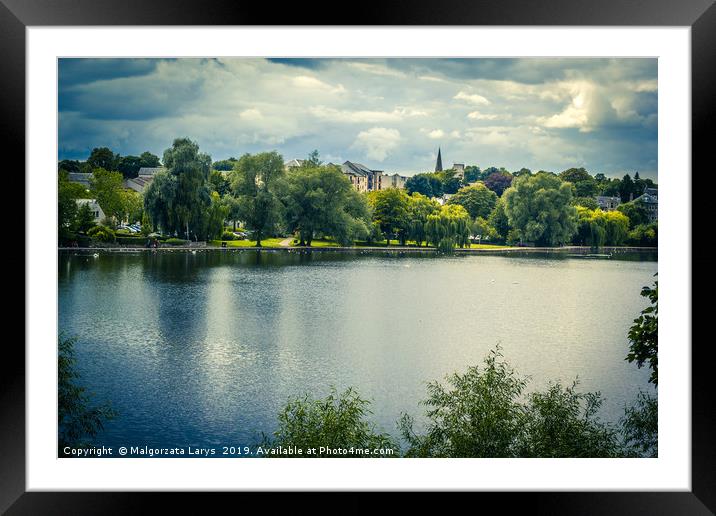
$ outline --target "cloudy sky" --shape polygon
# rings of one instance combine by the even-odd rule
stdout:
[[[574,166],[615,176],[638,171],[644,177],[657,178],[657,59],[290,59],[223,58],[217,59],[60,59],[59,64],[59,159],[86,159],[92,147],[107,146],[123,155],[150,151],[160,156],[176,137],[189,136],[216,160],[275,149],[287,159],[302,158],[316,148],[325,162],[357,161],[375,169],[408,174],[433,170],[439,145],[445,167],[455,162],[488,167],[560,171]]]

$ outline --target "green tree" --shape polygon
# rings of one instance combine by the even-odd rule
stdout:
[[[227,176],[223,173],[213,168],[210,173],[209,180],[209,186],[211,190],[218,193],[222,197],[230,192],[230,182]]]
[[[505,211],[505,202],[504,198],[499,198],[493,210],[488,217],[488,222],[496,230],[498,239],[506,241],[508,233],[510,229],[509,221]]]
[[[471,220],[465,208],[459,205],[451,205],[445,204],[439,211],[428,216],[425,227],[427,240],[441,252],[450,252],[457,246],[462,248],[469,244],[469,239],[471,228]]]
[[[207,213],[205,233],[208,239],[213,239],[218,238],[222,235],[224,227],[224,223],[229,213],[230,208],[224,203],[218,193],[214,191],[215,192],[211,192],[211,203]]]
[[[161,167],[161,163],[159,157],[145,150],[140,156],[140,167],[153,168]]]
[[[419,193],[414,193],[410,196],[409,209],[409,220],[408,239],[414,240],[419,248],[427,238],[426,225],[428,217],[433,214],[440,211],[440,205],[435,201]]]
[[[77,224],[78,206],[76,200],[88,197],[86,189],[80,184],[69,181],[67,171],[61,170],[58,174],[58,240],[62,242],[72,238],[74,233],[77,229]]]
[[[572,197],[572,189],[570,184],[562,182],[556,175],[541,172],[533,176],[522,176],[516,179],[514,186],[505,191],[505,211],[511,227],[518,229],[525,240],[535,242],[539,245],[553,246],[565,244],[570,241],[577,228],[577,215],[575,207],[571,205]]]
[[[640,369],[646,363],[651,371],[649,382],[656,386],[658,382],[658,281],[654,281],[653,289],[647,286],[642,288],[641,296],[649,298],[651,305],[644,309],[635,320],[628,333],[630,345],[626,360],[630,362],[635,362]]]
[[[133,178],[138,176],[138,172],[142,165],[141,162],[141,158],[138,156],[133,156],[123,156],[117,160],[117,170],[122,173],[124,178]]]
[[[388,246],[391,238],[395,237],[400,241],[401,245],[405,245],[410,224],[410,198],[403,189],[390,188],[389,189],[369,192],[368,197],[368,201],[372,211],[372,220],[380,226],[380,230],[385,236]]]
[[[649,223],[649,212],[646,206],[643,202],[638,200],[624,203],[617,206],[617,210],[627,216],[630,224],[630,230],[637,226]]]
[[[305,165],[288,172],[286,193],[284,200],[286,207],[286,219],[290,231],[299,231],[300,245],[310,246],[316,233],[333,236],[344,245],[349,245],[357,238],[367,238],[370,219],[368,207],[365,197],[356,192],[350,181],[337,166],[309,166]]]
[[[524,396],[527,380],[516,373],[504,360],[499,347],[486,356],[483,367],[470,367],[465,374],[455,373],[447,377],[447,386],[435,381],[428,384],[428,398],[421,403],[426,406],[427,428],[422,435],[414,431],[414,419],[404,413],[399,422],[399,429],[408,446],[405,455],[409,457],[603,457],[619,456],[621,452],[617,432],[597,418],[601,400],[598,394],[576,392],[576,383],[567,388],[555,383],[545,392],[537,392]]]
[[[489,189],[483,183],[479,183],[462,188],[448,200],[448,204],[455,204],[463,206],[467,211],[472,219],[479,217],[488,218],[495,206],[498,198],[497,194]]]
[[[636,400],[631,406],[625,407],[625,413],[620,422],[623,444],[629,455],[637,457],[658,457],[658,403],[656,397],[648,393],[641,391]]]
[[[90,178],[90,193],[100,206],[107,217],[115,220],[121,218],[124,212],[124,191],[123,178],[121,173],[112,171],[102,168],[96,168],[93,172]]]
[[[87,160],[88,165],[93,169],[103,169],[109,171],[116,171],[119,163],[120,157],[119,155],[114,153],[107,147],[101,147],[99,148],[94,148]]]
[[[636,197],[636,186],[633,180],[627,173],[622,179],[619,185],[619,194],[623,203],[630,201]]]
[[[285,175],[283,160],[281,156],[275,152],[268,152],[251,155],[246,154],[239,159],[230,175],[231,188],[239,203],[240,209],[240,217],[245,223],[247,228],[253,231],[257,246],[261,248],[261,241],[268,233],[272,232],[283,217],[284,207],[280,200],[282,192]]]
[[[442,196],[444,192],[443,189],[443,185],[440,177],[433,173],[421,173],[408,178],[406,181],[405,188],[408,194],[419,193],[429,198]]]
[[[339,393],[333,388],[326,398],[314,400],[307,396],[290,400],[278,415],[278,428],[271,436],[263,435],[262,446],[274,448],[281,446],[288,448],[290,446],[304,450],[301,457],[307,457],[306,450],[314,447],[317,453],[307,456],[316,458],[337,456],[319,450],[323,447],[349,449],[354,448],[376,450],[390,450],[381,455],[369,455],[373,457],[388,457],[396,455],[398,447],[388,434],[378,432],[373,424],[366,419],[371,414],[369,401],[361,398],[354,390],[348,388],[344,393]],[[366,457],[365,455],[341,455],[344,458]]]
[[[576,207],[579,206],[592,210],[595,210],[599,208],[598,202],[594,198],[590,197],[574,197],[572,201],[572,205]]]
[[[67,446],[75,447],[89,445],[86,440],[94,438],[104,427],[104,423],[118,416],[109,403],[97,405],[92,403],[92,398],[79,383],[80,376],[76,368],[76,358],[74,352],[75,339],[65,338],[61,335],[58,340],[58,456],[65,456],[63,449]]]
[[[481,241],[489,241],[498,239],[499,235],[495,229],[488,220],[482,217],[477,217],[472,224],[471,228],[471,232],[473,236],[479,236]]]
[[[79,208],[77,213],[76,222],[76,227],[78,231],[82,233],[86,233],[95,226],[95,218],[92,210],[90,207],[89,203],[83,203]]]

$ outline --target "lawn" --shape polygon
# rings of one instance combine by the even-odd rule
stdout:
[[[245,240],[238,240],[226,241],[227,248],[254,247],[256,246],[256,241],[247,239]],[[283,238],[268,238],[263,240],[262,241],[262,247],[281,247],[279,243],[285,239]],[[209,245],[218,247],[222,246],[222,240],[210,240]]]

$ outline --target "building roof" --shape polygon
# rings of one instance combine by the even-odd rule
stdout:
[[[344,173],[348,174],[352,174],[360,176],[365,176],[372,175],[373,171],[363,165],[359,163],[353,163],[347,160],[341,167]]]
[[[300,159],[293,159],[285,163],[285,167],[291,168],[294,167],[298,167],[302,166],[305,161],[306,160]]]
[[[152,176],[156,173],[167,169],[164,167],[141,167],[138,172],[139,177],[140,176]]]
[[[436,172],[438,172],[444,170],[442,169],[442,165],[441,150],[439,146],[439,148],[436,162],[435,171]]]
[[[617,196],[597,196],[596,199],[597,201],[601,201],[605,202],[617,200],[621,201],[621,198]]]
[[[645,193],[635,199],[635,201],[638,201],[643,202],[649,204],[654,204],[658,203],[658,199],[657,195],[652,194],[648,193]]]
[[[68,176],[69,181],[75,182],[88,183],[90,178],[93,175],[90,173],[86,173],[70,172],[69,171]]]

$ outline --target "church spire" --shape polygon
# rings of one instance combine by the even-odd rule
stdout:
[[[435,169],[435,172],[439,172],[443,170],[442,167],[441,151],[440,147],[439,147]]]

